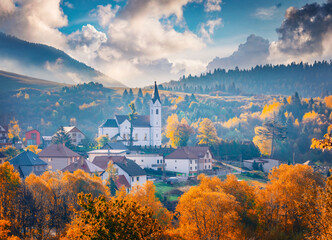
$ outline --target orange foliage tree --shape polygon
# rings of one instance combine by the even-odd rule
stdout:
[[[149,208],[153,213],[153,217],[158,220],[160,224],[164,227],[166,227],[170,225],[173,215],[173,214],[166,209],[162,204],[155,194],[156,192],[155,187],[152,181],[148,181],[143,185],[142,186],[136,185],[134,186],[129,194],[126,194],[125,189],[120,189],[117,194],[117,198],[136,202],[142,206]]]
[[[79,211],[74,219],[68,227],[67,236],[68,239],[118,239],[130,239],[134,240],[153,239],[159,239],[162,231],[158,221],[152,217],[152,211],[145,207],[143,207],[136,202],[111,198],[108,202],[104,196],[93,199],[91,194],[84,195],[82,193],[78,195],[79,203],[83,210]]]
[[[328,134],[327,132],[324,136],[324,139],[321,140],[314,138],[312,140],[311,148],[314,149],[322,149],[323,151],[326,150],[331,150],[332,148],[332,136],[331,134],[332,126],[331,124],[328,128]]]
[[[238,227],[239,221],[239,216],[236,210],[238,204],[234,196],[226,193],[220,188],[222,182],[217,177],[211,178],[206,177],[203,175],[199,175],[200,182],[199,186],[191,187],[189,191],[182,195],[176,210],[179,214],[179,227],[175,230],[171,230],[185,239],[239,239],[240,232]]]
[[[173,147],[184,146],[186,146],[190,136],[193,132],[192,128],[190,127],[185,118],[183,118],[180,123],[176,114],[172,114],[172,115],[168,117],[167,121],[166,132],[166,137],[170,139],[170,142]]]
[[[312,168],[306,165],[290,165],[282,164],[278,168],[274,168],[269,175],[269,181],[264,189],[259,192],[258,197],[259,218],[261,230],[264,232],[262,238],[266,239],[270,239],[273,234],[277,235],[272,239],[288,236],[294,233],[301,233],[304,226],[298,211],[298,204],[304,201],[303,195],[307,193],[309,188],[315,188],[322,185],[323,183],[321,176],[314,172]]]

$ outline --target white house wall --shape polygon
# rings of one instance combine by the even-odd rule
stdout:
[[[119,129],[118,128],[108,127],[102,127],[98,129],[98,137],[102,136],[103,135],[108,135],[110,139],[111,138],[112,138],[119,133]]]
[[[156,170],[158,169],[158,165],[162,166],[163,162],[163,156],[161,156],[157,154],[127,154],[126,157],[127,158],[132,160],[142,168],[150,168]]]
[[[169,171],[177,172],[186,174],[186,176],[189,176],[190,166],[190,161],[187,159],[165,159],[166,166],[165,167],[166,170]]]

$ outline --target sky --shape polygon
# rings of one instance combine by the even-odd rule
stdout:
[[[0,0],[0,31],[31,42],[46,44],[64,51],[74,58],[131,87],[140,87],[152,84],[155,80],[159,83],[178,79],[183,76],[200,74],[218,67],[227,69],[236,67],[249,68],[258,64],[286,64],[294,61],[312,62],[316,60],[330,60],[332,56],[332,0],[319,1],[299,0],[139,0]]]

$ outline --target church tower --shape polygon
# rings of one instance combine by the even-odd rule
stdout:
[[[151,136],[151,146],[160,146],[161,144],[161,102],[156,82],[155,83],[153,95],[153,96],[150,103],[150,116]]]

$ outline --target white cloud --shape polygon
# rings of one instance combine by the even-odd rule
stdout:
[[[65,36],[57,29],[67,25],[67,18],[60,7],[61,0],[30,0],[20,1],[18,6],[15,8],[15,0],[1,0],[0,8],[0,12],[4,17],[0,17],[0,30],[7,33],[28,41],[46,44],[54,46],[64,50],[66,43]],[[3,15],[3,9],[5,9],[6,15]]]
[[[262,8],[257,8],[254,14],[252,15],[255,17],[262,20],[269,20],[273,19],[273,18],[276,14],[278,9],[277,6],[270,6],[272,7]]]
[[[98,18],[99,23],[102,27],[106,28],[115,17],[120,8],[117,4],[113,9],[111,4],[107,4],[109,5],[103,6],[101,5],[97,6],[97,10],[93,10],[92,13],[92,14],[97,16]]]
[[[65,6],[71,9],[75,8],[74,7],[74,5],[68,1],[65,1],[64,4]]]
[[[221,11],[221,8],[222,0],[207,0],[205,4],[205,10],[206,12],[217,11]]]
[[[222,25],[222,19],[220,18],[214,20],[210,20],[205,23],[201,25],[200,32],[202,36],[210,41],[212,41],[211,40],[210,36],[214,34],[214,30],[216,26]]]

